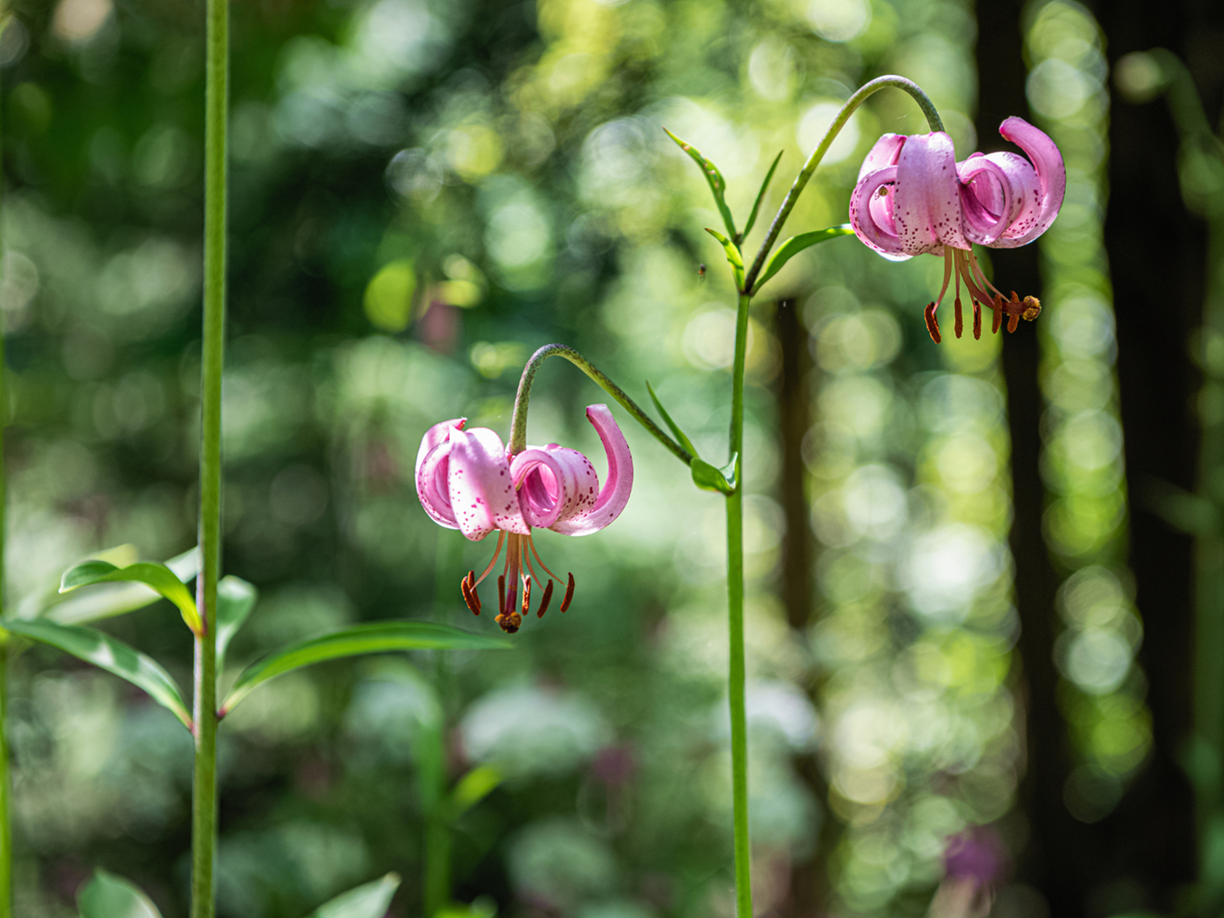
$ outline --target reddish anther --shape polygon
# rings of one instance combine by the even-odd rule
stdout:
[[[530,601],[532,585],[532,579],[529,575],[524,578],[524,590],[522,599],[521,612],[525,615],[529,613],[530,609]]]
[[[563,614],[569,607],[572,600],[575,588],[575,581],[572,573],[569,573],[566,591],[560,606],[560,610]]]
[[[962,337],[963,329],[962,303],[960,297],[956,296],[954,303],[954,310],[955,320],[954,329],[955,335],[958,339]]]
[[[924,314],[929,334],[933,341],[937,344],[941,343],[941,337],[935,313],[936,303],[932,302],[926,306]]]
[[[506,593],[505,575],[499,575],[498,580],[499,602],[498,606],[499,610],[505,610],[506,608],[505,591]]]
[[[538,617],[542,618],[550,604],[554,588],[554,583],[550,578],[545,587],[538,612]]]
[[[973,331],[975,339],[980,339],[981,335],[982,320],[981,313],[981,305],[975,298],[972,302],[974,319],[973,326]]]
[[[461,591],[465,602],[474,615],[480,615],[481,611],[481,603],[474,587],[470,583],[470,577],[461,580]]]

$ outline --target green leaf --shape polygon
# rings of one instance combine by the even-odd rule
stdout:
[[[481,765],[467,772],[457,783],[451,795],[451,811],[452,819],[457,818],[481,801],[501,783],[503,777],[500,771],[491,766]]]
[[[434,914],[431,918],[495,918],[497,911],[496,903],[489,896],[481,896],[470,904],[454,903],[448,905]]]
[[[297,668],[333,659],[372,653],[428,649],[508,649],[512,644],[499,637],[470,633],[449,626],[423,622],[386,621],[358,625],[299,643],[266,656],[247,667],[236,680],[220,711],[222,716],[229,712],[259,684]]]
[[[692,479],[700,489],[715,491],[728,495],[734,493],[735,489],[734,471],[735,467],[735,456],[729,464],[720,469],[715,467],[709,463],[699,459],[694,459],[690,467]]]
[[[44,619],[4,621],[3,628],[24,638],[51,646],[120,677],[147,692],[153,699],[167,708],[186,726],[191,730],[191,717],[174,680],[157,662],[116,638],[88,628],[61,624]]]
[[[718,208],[724,220],[724,224],[730,237],[735,238],[737,234],[731,212],[725,201],[726,182],[717,167],[697,149],[679,138],[665,127],[663,129],[673,141],[698,164],[709,186]]]
[[[780,151],[768,171],[755,200],[746,225],[739,237],[739,241],[747,238],[756,220],[760,206],[782,157],[784,151]]]
[[[100,869],[96,869],[93,877],[79,893],[77,900],[81,918],[161,918],[160,912],[142,891],[128,880]]]
[[[394,873],[389,873],[382,878],[352,889],[322,905],[307,918],[384,918],[393,896],[401,881],[400,877]]]
[[[28,595],[18,604],[15,614],[16,618],[26,619],[44,616],[64,624],[84,624],[127,613],[146,606],[161,598],[158,593],[141,583],[113,583],[100,585],[90,590],[65,594],[58,593],[58,581],[46,591]],[[167,566],[185,583],[195,577],[198,567],[198,552],[194,548],[167,561]],[[90,556],[87,560],[105,560],[121,568],[140,560],[136,546],[122,545]]]
[[[200,620],[193,597],[185,585],[168,566],[159,562],[140,562],[120,568],[104,560],[90,560],[75,565],[63,574],[59,591],[63,593],[88,585],[107,582],[134,582],[146,585],[177,606],[189,628],[196,633],[200,632]]]
[[[651,398],[656,408],[670,430],[680,443],[692,456],[697,457],[698,453],[690,440],[672,419],[658,398],[648,380],[646,385]]]
[[[838,226],[797,235],[786,240],[772,255],[755,284],[752,293],[758,292],[763,284],[774,275],[795,255],[807,248],[830,239],[853,234],[853,230],[849,224]]]
[[[739,249],[730,239],[713,229],[706,228],[707,232],[716,238],[723,246],[728,260],[732,267],[736,282],[737,290],[742,290],[744,282],[744,263]]]
[[[229,644],[249,616],[257,600],[258,592],[254,586],[242,579],[232,576],[226,576],[218,582],[217,612],[216,669],[219,675],[223,670],[226,652]]]

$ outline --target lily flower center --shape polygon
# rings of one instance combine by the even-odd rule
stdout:
[[[473,569],[461,582],[461,591],[468,608],[476,615],[481,614],[482,604],[477,592],[478,585],[486,579],[494,569],[505,545],[506,551],[502,572],[498,577],[498,613],[495,620],[505,632],[514,633],[521,627],[522,617],[530,613],[533,585],[541,579],[535,566],[547,576],[537,615],[542,618],[550,605],[554,591],[554,583],[559,584],[563,581],[545,565],[536,548],[531,534],[510,533],[503,531],[499,534],[493,557],[478,579]],[[575,588],[575,581],[571,572],[567,577],[565,592],[559,607],[563,614],[570,606]],[[520,584],[522,588],[521,604],[518,599]]]

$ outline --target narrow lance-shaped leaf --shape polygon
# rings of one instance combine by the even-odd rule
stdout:
[[[745,274],[743,259],[739,249],[731,240],[714,229],[706,228],[706,231],[719,241],[723,245],[727,259],[733,270],[737,290],[743,290]]]
[[[755,223],[761,204],[782,157],[784,151],[780,151],[773,162],[763,181],[750,213],[749,217],[744,229],[736,241],[741,241],[747,237]]]
[[[383,878],[352,889],[331,900],[312,912],[308,918],[384,918],[391,901],[401,881],[400,877],[394,873],[388,873]]]
[[[734,239],[737,235],[733,217],[729,208],[725,201],[726,182],[718,168],[696,148],[681,139],[664,126],[664,130],[673,141],[698,164],[709,186],[723,220],[729,236]]]
[[[451,818],[456,819],[482,800],[502,782],[502,772],[490,765],[481,765],[467,772],[455,785],[450,797]]]
[[[78,906],[81,918],[161,918],[161,914],[148,897],[130,881],[101,869],[96,869],[91,880],[78,894]]]
[[[200,634],[201,624],[194,600],[189,590],[170,568],[160,562],[140,562],[120,568],[103,560],[89,560],[76,565],[63,574],[59,591],[63,593],[88,585],[107,582],[135,582],[145,584],[178,607],[184,620],[194,633]]]
[[[735,487],[733,475],[735,463],[734,459],[724,468],[720,469],[707,462],[695,458],[690,466],[692,480],[700,489],[715,491],[728,495],[734,493]],[[727,477],[729,471],[732,477]]]
[[[156,701],[171,711],[189,730],[193,723],[175,681],[157,662],[118,639],[92,629],[71,625],[65,625],[43,619],[5,621],[2,626],[10,633],[51,646],[120,677],[145,691]]]
[[[853,230],[849,224],[838,226],[797,235],[788,239],[773,253],[755,284],[752,293],[758,292],[764,283],[777,273],[792,257],[809,247],[828,240],[853,234]]]
[[[657,396],[648,380],[646,384],[650,396],[657,410],[670,430],[684,448],[694,457],[698,456],[698,452],[690,440],[673,420],[668,413]]]
[[[467,632],[445,625],[421,622],[398,622],[392,621],[361,624],[299,643],[266,656],[246,668],[234,683],[219,712],[222,717],[229,712],[259,684],[298,668],[329,660],[366,654],[413,650],[444,649],[507,649],[512,645],[502,638]]]

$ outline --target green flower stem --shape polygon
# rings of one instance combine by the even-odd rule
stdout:
[[[201,564],[197,582],[197,603],[203,622],[203,633],[196,638],[194,714],[196,748],[193,796],[191,918],[214,918],[214,870],[217,833],[217,795],[216,602],[221,560],[221,490],[222,486],[221,425],[225,319],[227,128],[228,92],[228,0],[207,0],[205,167],[205,257],[202,386],[202,428],[200,466],[200,506],[199,537]]]
[[[524,367],[517,392],[512,420],[509,450],[512,455],[522,451],[526,448],[526,435],[527,413],[531,387],[539,367],[547,358],[555,356],[562,357],[576,366],[608,393],[640,424],[671,452],[688,466],[694,457],[659,428],[629,396],[576,350],[562,344],[550,344],[542,347],[535,352]]]
[[[427,818],[425,838],[425,869],[424,886],[425,918],[432,918],[450,902],[451,890],[451,827],[447,818],[445,801],[440,798],[433,811]]]
[[[10,793],[11,786],[10,757],[7,729],[9,648],[7,634],[0,634],[0,918],[12,918],[12,843]],[[4,431],[8,420],[9,404],[5,380],[4,339],[2,319],[0,319],[0,616],[5,612],[4,602],[6,585],[5,571],[6,521],[6,486],[4,452]],[[0,35],[11,20],[11,13],[0,22]],[[0,280],[3,276],[3,245],[0,241]]]
[[[768,256],[799,196],[836,137],[856,109],[874,92],[887,87],[902,89],[910,94],[916,101],[926,117],[932,131],[944,131],[944,126],[937,111],[929,98],[918,85],[907,79],[896,75],[886,75],[868,82],[850,97],[836,117],[822,140],[810,156],[788,192],[771,225],[764,241],[745,279],[743,290],[751,292]]]
[[[733,371],[733,384],[729,455],[736,457],[735,480],[738,486],[726,497],[728,566],[727,575],[729,623],[729,655],[728,688],[731,728],[736,905],[738,918],[752,918],[751,865],[748,788],[748,756],[745,687],[746,677],[744,635],[743,491],[744,389],[750,295],[741,293],[738,303]]]

